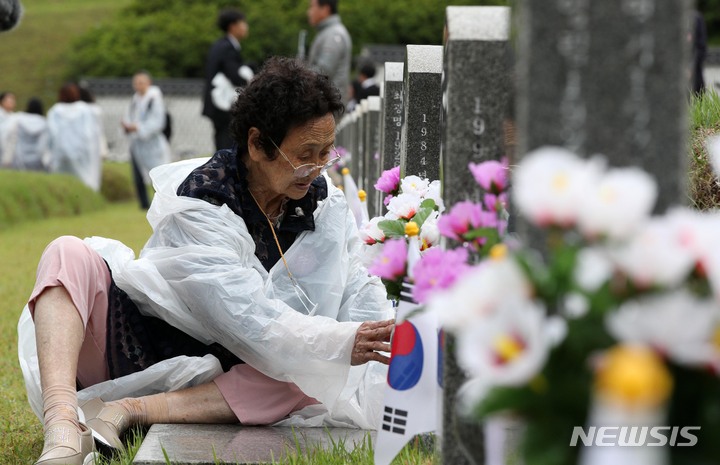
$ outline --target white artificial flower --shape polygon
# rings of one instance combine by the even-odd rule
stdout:
[[[531,285],[518,265],[512,258],[507,257],[499,260],[486,260],[463,275],[449,289],[434,292],[428,303],[428,310],[437,314],[440,325],[450,330],[458,330],[473,322],[482,320],[495,312],[502,303],[511,296],[516,296],[520,298],[528,298],[531,293]]]
[[[589,310],[590,304],[587,297],[585,295],[575,292],[569,292],[564,298],[561,310],[562,315],[569,319],[576,319],[581,318],[587,314]]]
[[[633,232],[649,218],[657,197],[657,186],[655,181],[649,174],[637,167],[611,169],[601,176],[598,183],[590,186],[584,193],[583,205],[578,214],[578,228],[588,237],[606,236],[611,239],[623,239]]]
[[[710,250],[706,255],[702,263],[702,267],[706,275],[708,283],[709,283],[716,300],[720,302],[720,248],[715,248],[714,250]]]
[[[474,321],[457,332],[457,347],[458,363],[472,376],[480,379],[492,385],[511,386],[523,385],[531,380],[542,370],[551,347],[559,342],[557,338],[564,338],[564,332],[557,327],[564,322],[560,319],[547,320],[543,307],[536,302],[517,295],[508,295],[500,304],[496,312],[485,319]]]
[[[609,314],[606,318],[606,325],[611,335],[623,342],[644,344],[653,347],[671,359],[680,364],[695,366],[710,366],[716,370],[720,369],[720,347],[714,341],[720,329],[720,307],[715,300],[708,298],[700,298],[684,288],[672,291],[624,302],[616,312]]]
[[[435,180],[430,183],[426,192],[424,196],[425,199],[433,199],[440,213],[444,212],[445,207],[441,192],[441,184],[439,180]]]
[[[689,250],[698,264],[704,266],[717,249],[717,243],[718,231],[720,231],[720,213],[716,211],[712,212],[704,211],[703,212],[686,208],[674,208],[665,215],[668,222],[675,234],[678,242],[681,246]]]
[[[429,248],[439,244],[440,240],[440,234],[438,226],[439,216],[439,212],[435,211],[429,216],[422,225],[421,230],[419,235],[421,248],[422,250],[426,250]]]
[[[635,234],[625,244],[614,246],[609,249],[611,258],[618,269],[631,278],[635,285],[642,287],[649,287],[655,285],[670,287],[676,287],[687,278],[695,263],[695,257],[689,248],[682,244],[673,222],[664,217],[658,217],[650,220]]]
[[[374,217],[363,225],[360,229],[360,234],[363,241],[368,245],[372,245],[378,242],[384,242],[385,238],[385,234],[379,227],[379,222],[387,219],[383,217]]]
[[[584,248],[578,252],[575,268],[573,274],[575,283],[584,291],[593,292],[599,289],[603,284],[609,280],[612,275],[613,269],[613,265],[606,251],[599,247]]]
[[[400,192],[404,194],[416,194],[421,197],[424,197],[428,189],[430,183],[428,179],[424,179],[414,175],[410,175],[405,177],[401,179],[400,184]]]
[[[539,226],[556,225],[567,227],[573,226],[577,221],[585,191],[595,189],[603,164],[599,159],[584,160],[564,148],[556,147],[543,147],[527,154],[513,172],[513,199],[521,214]]]
[[[393,197],[387,207],[389,215],[393,215],[397,218],[411,219],[417,212],[422,201],[422,197],[416,193],[412,192],[408,193],[404,191],[400,195]]]
[[[376,258],[382,254],[383,249],[382,245],[363,245],[360,255],[360,262],[364,268],[370,268],[375,261]]]
[[[720,136],[712,136],[706,139],[705,143],[711,164],[716,176],[720,177]]]

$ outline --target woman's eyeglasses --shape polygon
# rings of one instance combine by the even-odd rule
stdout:
[[[331,167],[338,162],[341,158],[334,145],[331,147],[330,152],[335,155],[329,161],[322,165],[317,165],[313,163],[304,164],[296,167],[272,139],[270,139],[274,146],[291,166],[294,169],[293,176],[299,179],[308,177],[314,173],[317,169],[318,173],[315,177],[322,175]]]

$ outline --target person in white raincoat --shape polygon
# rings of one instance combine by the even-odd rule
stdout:
[[[82,182],[95,191],[99,191],[101,183],[102,171],[102,129],[92,107],[87,103],[80,100],[80,90],[78,85],[74,83],[65,83],[59,93],[59,101],[50,108],[47,115],[48,125],[50,132],[51,172],[66,173],[71,174],[79,178]]]
[[[343,194],[323,174],[337,159],[334,147],[335,117],[344,110],[339,93],[326,76],[315,73],[296,60],[274,57],[242,92],[232,109],[232,131],[237,144],[204,160],[189,160],[160,166],[150,173],[157,191],[147,217],[155,231],[138,258],[119,242],[95,237],[84,241],[66,236],[50,243],[38,264],[38,281],[19,322],[19,355],[31,406],[45,425],[45,446],[39,464],[78,463],[89,453],[90,429],[112,447],[123,448],[119,435],[131,425],[165,422],[332,425],[375,429],[380,419],[390,334],[395,324],[383,284],[360,264],[361,241]],[[78,421],[78,398],[85,422]],[[72,448],[57,438],[71,437]],[[76,392],[76,383],[85,388]]]
[[[46,119],[43,114],[42,102],[36,98],[31,98],[28,102],[26,111],[12,114],[0,131],[0,144],[4,147],[8,165],[11,169],[22,170],[47,171],[49,160],[49,132]]]
[[[121,124],[130,141],[129,145],[134,181],[141,208],[148,209],[150,204],[148,198],[146,186],[149,182],[149,171],[157,166],[170,162],[171,156],[169,144],[163,132],[166,122],[166,111],[162,93],[159,87],[152,85],[151,75],[145,71],[140,71],[133,76],[133,87],[136,91],[132,98],[131,103]]]
[[[16,98],[14,93],[6,91],[0,92],[0,137],[1,135],[5,124],[9,121],[11,116],[12,116],[16,106]],[[6,152],[3,148],[2,137],[0,139],[0,165],[5,166],[10,165],[10,159]]]

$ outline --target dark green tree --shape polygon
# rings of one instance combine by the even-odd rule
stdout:
[[[222,34],[215,25],[217,13],[224,7],[232,6],[246,13],[251,35],[242,44],[245,59],[258,65],[272,55],[296,56],[299,32],[304,29],[308,31],[308,46],[314,34],[306,19],[308,0],[251,0],[239,1],[217,0],[136,0],[117,17],[109,19],[75,42],[69,55],[68,78],[84,76],[129,76],[139,69],[145,69],[159,77],[201,77],[205,55],[210,44]],[[340,13],[353,38],[353,52],[357,56],[363,45],[370,44],[441,44],[444,24],[444,10],[447,5],[506,5],[508,0],[341,0]]]
[[[708,36],[708,43],[714,45],[720,45],[720,0],[697,0],[697,9],[703,14],[706,24]]]

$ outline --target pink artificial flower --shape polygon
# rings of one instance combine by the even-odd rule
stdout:
[[[373,262],[368,271],[372,274],[388,280],[396,280],[405,276],[406,271],[407,249],[407,245],[405,239],[391,239],[384,242],[383,248],[381,253]]]
[[[389,194],[384,198],[383,203],[386,206],[388,206],[390,202],[394,197],[394,196]]]
[[[483,198],[483,202],[485,206],[488,210],[498,212],[502,211],[502,209],[507,210],[508,206],[508,196],[506,192],[504,192],[498,195],[486,193]]]
[[[503,235],[507,226],[507,221],[500,219],[495,211],[485,211],[481,204],[477,204],[470,201],[464,201],[454,205],[450,212],[441,216],[438,222],[438,228],[441,235],[459,241],[465,240],[462,236],[472,229],[485,228],[497,228],[500,234]],[[486,239],[481,237],[475,241],[482,245]]]
[[[384,171],[374,186],[378,190],[387,194],[396,195],[399,188],[400,182],[400,167],[398,166],[391,169]]]
[[[469,163],[469,168],[476,181],[484,190],[495,194],[499,194],[505,191],[508,185],[508,165],[505,158],[502,162],[493,160],[486,161],[479,164],[473,163]]]
[[[425,252],[413,268],[414,281],[415,285],[412,292],[413,298],[415,301],[421,304],[426,302],[431,294],[437,291],[451,287],[458,278],[472,267],[467,263],[468,255],[468,251],[464,248],[460,248],[447,251],[444,251],[439,248],[433,248]]]
[[[446,237],[457,240],[463,240],[461,236],[470,230],[480,226],[484,212],[481,205],[468,201],[463,201],[455,204],[450,211],[442,215],[438,222],[438,227],[440,234]]]

